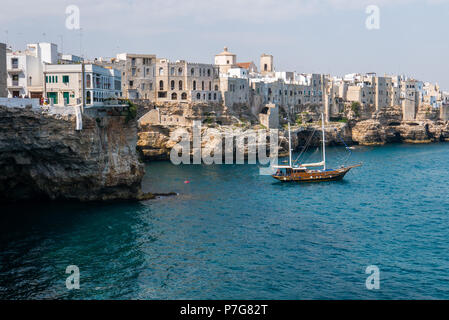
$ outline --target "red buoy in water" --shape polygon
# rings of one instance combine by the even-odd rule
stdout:
[[[186,184],[190,183],[191,182],[187,180],[183,182],[185,183]]]

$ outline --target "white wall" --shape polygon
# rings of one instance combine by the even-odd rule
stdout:
[[[27,106],[32,106],[32,108],[40,108],[39,99],[33,99],[23,98],[25,99],[19,98],[2,98],[4,97],[0,98],[0,106],[13,107],[23,108]]]

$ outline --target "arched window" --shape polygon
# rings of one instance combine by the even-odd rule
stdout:
[[[187,98],[187,95],[184,91],[181,95],[181,99],[184,100],[188,99]]]
[[[171,100],[177,100],[177,94],[176,93],[172,93],[171,96]]]
[[[207,70],[207,74],[210,78],[211,73],[210,69]]]
[[[179,84],[179,90],[183,90],[182,87],[182,82],[180,79],[178,86]]]
[[[199,101],[201,98],[200,92],[199,94],[198,92],[196,96]]]
[[[159,90],[164,90],[164,84],[162,80],[160,80],[159,85]]]
[[[215,91],[218,91],[218,85],[215,85],[215,89],[214,87]]]
[[[194,68],[191,68],[191,76],[194,76]]]
[[[171,83],[171,90],[174,90],[175,88],[175,81],[173,80],[172,79],[170,85]]]
[[[196,90],[196,81],[193,81],[193,90]]]
[[[159,70],[159,75],[164,75],[164,71],[163,67],[160,67]]]
[[[178,68],[178,75],[182,75],[182,68]]]
[[[87,91],[86,96],[86,104],[91,104],[91,92],[89,91]]]
[[[214,100],[218,99],[217,98],[217,94],[215,92],[214,94],[213,97],[214,95]]]
[[[202,81],[202,90],[204,91],[205,90],[204,81]]]

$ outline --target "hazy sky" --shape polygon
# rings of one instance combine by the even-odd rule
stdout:
[[[260,53],[273,53],[276,70],[324,73],[339,75],[356,72],[398,73],[410,75],[425,81],[438,82],[444,90],[449,90],[449,0],[237,0],[63,0],[1,0],[0,18],[1,28],[0,41],[6,41],[16,49],[22,49],[27,42],[50,41],[64,47],[64,52],[93,58],[99,56],[111,57],[120,52],[141,53],[151,53],[174,60],[183,59],[194,62],[212,63],[214,54],[221,52],[224,46],[237,55],[238,62],[253,61],[258,65]],[[78,5],[80,12],[81,38],[79,30],[67,30],[65,8],[70,5]],[[368,30],[365,25],[368,15],[365,11],[366,7],[374,4],[380,8],[380,30]]]

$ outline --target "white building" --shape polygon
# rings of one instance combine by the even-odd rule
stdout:
[[[71,63],[80,63],[85,60],[81,57],[71,54],[60,54],[59,57],[59,61],[62,63],[66,63],[64,64]]]
[[[25,51],[7,52],[7,79],[8,97],[19,97],[23,98],[27,97],[32,98],[41,98],[43,93],[43,78],[42,74],[43,70],[43,65],[46,63],[57,63],[57,47],[55,44],[47,43],[39,43],[35,44],[28,44]]]
[[[244,68],[239,67],[237,68],[230,68],[227,73],[227,77],[240,78],[248,79],[249,73],[248,75],[248,70]]]
[[[54,64],[50,65],[44,65],[44,73],[45,83],[44,88],[45,96],[49,99],[51,104],[60,106],[67,105],[76,105],[82,102],[83,81],[82,77],[83,69],[83,64]],[[93,64],[88,64],[84,66],[85,106],[92,106],[103,105],[105,100],[109,98],[122,97],[121,84],[121,72],[115,69],[107,68]]]

